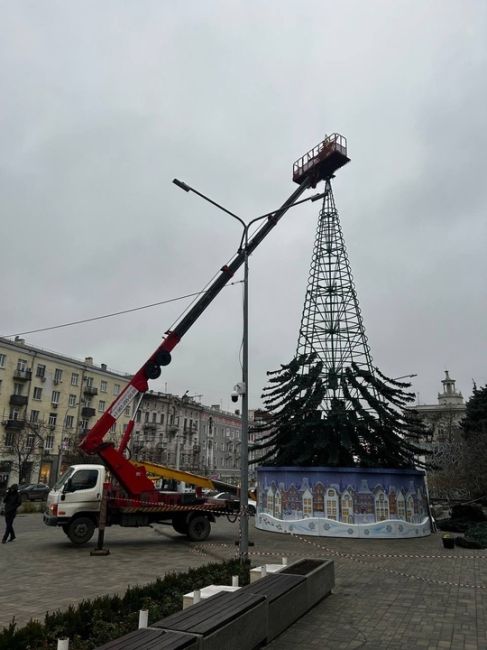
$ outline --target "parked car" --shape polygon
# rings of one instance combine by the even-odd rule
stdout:
[[[220,492],[211,498],[217,499],[228,500],[235,500],[237,499],[236,495],[232,494],[228,492]],[[256,501],[249,497],[248,499],[249,515],[256,515]]]
[[[51,488],[47,485],[43,483],[34,484],[20,485],[18,491],[22,502],[29,501],[33,501],[40,500],[38,501],[46,500]]]

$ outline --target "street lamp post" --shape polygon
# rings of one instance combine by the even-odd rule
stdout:
[[[243,328],[242,355],[242,383],[240,392],[242,399],[241,430],[240,461],[240,526],[239,555],[241,563],[247,561],[249,544],[248,533],[248,466],[249,462],[248,453],[248,430],[249,426],[248,411],[249,404],[248,399],[249,392],[248,379],[249,374],[248,367],[248,280],[249,276],[248,257],[248,237],[249,229],[254,223],[263,219],[272,217],[277,211],[269,212],[253,219],[247,223],[240,217],[180,180],[174,178],[173,183],[185,191],[194,193],[235,219],[241,224],[243,230],[238,251],[244,254]],[[298,201],[287,207],[291,208],[308,201],[316,201],[322,199],[325,194],[320,193]]]

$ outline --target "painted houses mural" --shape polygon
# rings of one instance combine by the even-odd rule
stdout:
[[[275,472],[272,468],[259,468],[259,480],[258,497],[259,511],[281,520],[296,520],[314,517],[324,518],[348,524],[366,524],[395,519],[415,523],[421,522],[427,515],[427,501],[422,472],[393,470],[389,473],[367,474],[355,469],[308,473],[298,468],[286,471]]]

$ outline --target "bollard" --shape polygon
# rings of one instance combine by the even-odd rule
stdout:
[[[288,563],[288,558],[286,557],[282,557],[282,565],[287,565]]]
[[[193,604],[200,602],[201,596],[201,594],[200,589],[195,589],[193,593]]]
[[[58,639],[57,642],[57,650],[69,650],[69,638],[65,638],[67,639]]]
[[[265,564],[261,566],[261,577],[265,577],[267,574],[267,568]]]
[[[138,627],[139,629],[146,628],[147,628],[148,624],[148,610],[139,610],[139,622]]]
[[[239,577],[238,575],[234,575],[233,577],[232,575],[232,587],[238,587],[239,585]]]

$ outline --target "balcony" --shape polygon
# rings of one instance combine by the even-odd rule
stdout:
[[[30,381],[32,377],[32,371],[28,369],[16,369],[14,372],[13,376],[15,380],[19,380]]]
[[[25,406],[28,402],[28,396],[25,396],[16,394],[12,394],[10,397],[9,402],[10,405],[21,406]]]
[[[144,431],[151,432],[155,432],[157,428],[157,424],[156,423],[152,423],[149,422],[145,423],[144,422],[143,427]]]
[[[83,391],[85,395],[95,396],[98,395],[98,390],[96,387],[90,386],[89,387],[88,385],[84,387]]]
[[[18,431],[24,428],[25,421],[26,420],[14,419],[3,420],[2,424],[5,426],[6,430]]]
[[[88,407],[83,407],[81,410],[81,417],[85,418],[89,418],[95,416],[96,412],[94,408]]]

